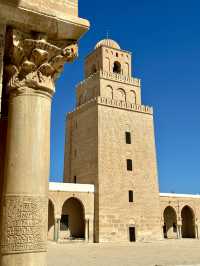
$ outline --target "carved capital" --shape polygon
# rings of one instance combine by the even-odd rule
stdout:
[[[76,43],[72,41],[67,42],[67,41],[58,42],[47,40],[46,36],[42,34],[26,34],[16,30],[10,29],[7,33],[6,49],[5,68],[5,80],[8,92],[15,91],[20,92],[20,88],[30,88],[36,90],[42,90],[51,94],[55,93],[55,81],[63,69],[64,64],[67,62],[71,62],[77,57],[78,51],[78,47]]]

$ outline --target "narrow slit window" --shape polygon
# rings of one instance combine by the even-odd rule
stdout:
[[[135,227],[129,227],[129,241],[131,242],[135,242],[136,240],[136,236]]]
[[[132,171],[133,168],[132,161],[131,159],[127,159],[127,169],[128,171]]]
[[[133,200],[133,191],[131,190],[129,190],[129,202],[133,202],[134,198]]]
[[[125,132],[126,144],[131,144],[131,133],[129,132]]]

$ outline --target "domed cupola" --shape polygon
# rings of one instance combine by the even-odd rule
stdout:
[[[105,46],[110,48],[119,49],[119,50],[121,49],[118,43],[115,41],[111,39],[104,39],[100,41],[96,44],[95,49],[96,49],[100,47]]]

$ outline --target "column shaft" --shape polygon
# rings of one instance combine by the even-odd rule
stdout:
[[[88,243],[89,239],[89,219],[85,219],[85,241],[87,241]]]
[[[23,88],[27,92],[20,95],[11,95],[9,102],[8,127],[5,175],[6,179],[4,183],[3,202],[3,233],[2,250],[3,254],[2,259],[2,266],[15,266],[17,261],[20,266],[30,265],[26,262],[31,260],[31,265],[38,266],[42,266],[46,265],[46,252],[47,248],[46,243],[47,239],[47,214],[48,192],[50,134],[50,116],[51,102],[50,97],[40,94],[30,93],[28,88]],[[12,255],[17,252],[20,254]]]
[[[61,240],[60,239],[60,219],[57,219],[57,241]]]
[[[199,239],[199,235],[198,226],[196,223],[195,228],[195,238]]]
[[[55,218],[54,223],[54,235],[53,240],[56,241],[57,241],[57,222]]]
[[[5,44],[5,86],[9,101],[7,138],[5,167],[4,174],[4,183],[2,199],[2,221],[1,230],[2,234],[1,239],[1,266],[46,266],[47,239],[48,201],[48,186],[50,155],[50,130],[51,100],[55,90],[55,81],[62,70],[63,66],[66,61],[71,61],[77,56],[77,45],[69,45],[64,48],[48,42],[46,35],[37,33],[33,34],[25,33],[9,28],[6,33],[6,38],[10,41]]]
[[[0,114],[1,112],[1,105],[2,97],[3,81],[3,61],[5,45],[5,28],[6,28],[4,24],[3,25],[1,21],[0,22]]]

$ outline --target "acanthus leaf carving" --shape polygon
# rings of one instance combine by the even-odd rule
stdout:
[[[7,47],[8,55],[5,61],[6,64],[5,69],[5,78],[7,86],[8,91],[12,91],[24,87],[28,87],[34,89],[41,89],[51,94],[53,94],[55,90],[55,81],[63,70],[63,67],[66,62],[71,62],[77,57],[78,53],[78,47],[76,43],[72,41],[72,43],[68,44],[63,48],[63,41],[61,46],[56,46],[56,42],[47,41],[46,38],[38,38],[34,39],[30,34],[25,34],[13,29],[7,32],[7,38],[9,41]]]

